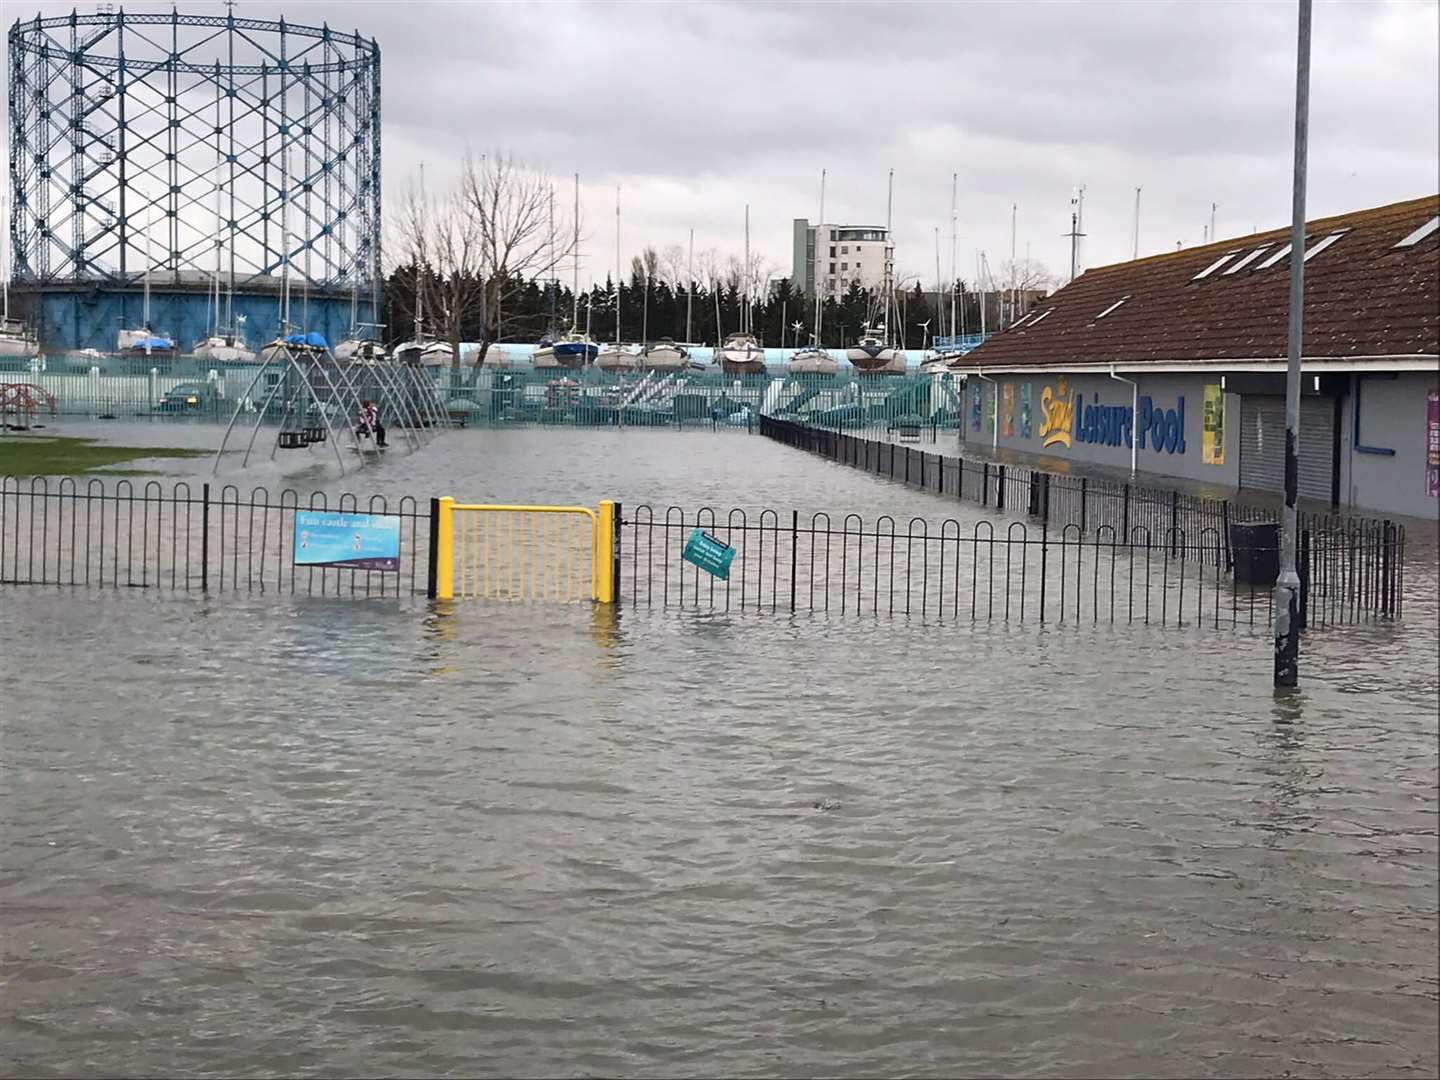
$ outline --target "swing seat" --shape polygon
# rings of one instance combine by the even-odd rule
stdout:
[[[327,442],[328,434],[326,427],[316,426],[311,426],[304,429],[302,434],[305,440],[308,444],[320,443]]]
[[[280,449],[299,449],[306,448],[309,444],[306,431],[279,431],[277,444]]]

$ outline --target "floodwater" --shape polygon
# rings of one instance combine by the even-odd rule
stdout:
[[[18,589],[0,592],[0,929],[0,1071],[10,1075],[878,1075],[1433,1076],[1440,1067],[1435,560],[1416,545],[1404,624],[1339,628],[1306,638],[1300,693],[1274,699],[1264,634],[1101,627],[938,626],[904,620],[470,604],[435,613],[419,602],[186,596]],[[342,484],[318,470],[265,477],[263,483],[500,500],[706,504],[947,514],[974,511],[741,434],[467,432]]]

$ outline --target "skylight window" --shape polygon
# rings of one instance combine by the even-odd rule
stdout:
[[[1221,267],[1227,261],[1233,256],[1238,253],[1239,248],[1225,254],[1194,276],[1191,280],[1200,280],[1210,275]]]
[[[1270,245],[1266,244],[1252,251],[1243,258],[1239,260],[1223,272],[1222,276],[1232,275],[1243,269],[1260,256],[1270,249]]]
[[[1342,229],[1337,231],[1333,232],[1308,250],[1304,256],[1304,261],[1308,262],[1312,258],[1326,248],[1334,243],[1349,231],[1348,229]]]
[[[1029,326],[1032,328],[1051,314],[1054,308],[1046,310],[1037,316]]]
[[[1023,316],[1012,325],[1012,329],[1018,328],[1024,325],[1028,321],[1035,317],[1035,312],[1030,312]]]
[[[1394,249],[1414,246],[1434,233],[1440,226],[1440,216],[1436,216],[1410,233],[1394,245]]]
[[[1291,244],[1287,243],[1277,250],[1262,262],[1255,267],[1255,271],[1265,270],[1276,264],[1286,257],[1291,252]]]
[[[1123,297],[1099,313],[1095,318],[1096,321],[1103,318],[1118,308],[1130,298],[1128,295]]]

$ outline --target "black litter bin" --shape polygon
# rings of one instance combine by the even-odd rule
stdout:
[[[1235,582],[1263,586],[1275,585],[1279,571],[1279,524],[1271,522],[1254,522],[1250,523],[1232,523],[1229,528],[1229,537]]]

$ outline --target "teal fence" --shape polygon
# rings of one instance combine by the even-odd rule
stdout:
[[[611,426],[752,428],[761,414],[841,430],[915,424],[954,428],[961,418],[960,379],[952,375],[865,376],[847,370],[835,376],[790,376],[778,367],[761,374],[734,377],[715,369],[657,372],[562,371],[518,366],[504,369],[436,368],[425,370],[438,402],[456,423],[471,426]],[[266,379],[281,377],[275,369],[254,383],[260,365],[212,363],[191,358],[151,362],[141,358],[47,358],[43,368],[26,360],[0,360],[0,383],[34,386],[53,399],[58,416],[116,419],[176,419],[227,420],[238,405],[248,414],[266,397]],[[174,400],[176,388],[183,388],[179,405]]]

